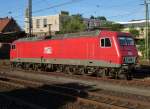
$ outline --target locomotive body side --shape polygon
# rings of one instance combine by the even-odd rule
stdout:
[[[112,37],[112,34],[107,35],[106,37],[102,37],[101,35],[97,36],[82,37],[76,38],[69,38],[57,40],[49,40],[37,41],[21,42],[17,42],[13,44],[17,47],[16,48],[11,50],[11,61],[22,62],[26,62],[45,63],[58,64],[77,65],[93,66],[112,67],[119,67],[121,63],[117,54],[117,50],[115,47],[114,41],[114,37]],[[109,38],[111,44],[110,47],[101,47],[101,39],[105,39],[103,38]]]

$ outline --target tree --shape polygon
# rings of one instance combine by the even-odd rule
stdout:
[[[123,25],[116,23],[108,21],[106,22],[101,26],[107,28],[113,31],[121,31],[121,30],[123,27]]]
[[[91,19],[95,19],[95,18],[92,14],[90,18]]]
[[[123,25],[117,23],[113,23],[115,24],[112,24],[112,30],[115,31],[121,31],[123,27]]]
[[[84,25],[82,15],[78,14],[70,16],[70,17],[66,20],[62,22],[62,25],[60,33],[70,33],[84,31],[86,28],[85,23]]]
[[[100,20],[107,21],[106,17],[104,16],[100,16],[96,17],[92,15],[91,15],[90,19],[99,19]]]
[[[129,31],[134,37],[138,37],[139,35],[139,31],[138,30],[134,28],[130,28]]]
[[[96,19],[107,21],[106,17],[104,16],[98,16]]]
[[[141,39],[143,40],[138,40],[136,43],[138,51],[140,51],[142,54],[143,57],[146,51],[145,48],[145,40]],[[142,56],[141,58],[143,58]]]

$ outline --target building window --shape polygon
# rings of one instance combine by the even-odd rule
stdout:
[[[101,45],[100,43],[101,47],[111,47],[111,42],[109,38],[102,38],[101,41]]]
[[[43,27],[47,27],[47,19],[43,19]]]
[[[39,28],[40,26],[40,19],[36,19],[36,28]]]

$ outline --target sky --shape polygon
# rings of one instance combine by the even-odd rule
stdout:
[[[96,16],[104,16],[109,20],[119,22],[124,22],[132,20],[144,19],[145,14],[144,13],[144,5],[140,5],[144,3],[144,0],[32,0],[33,10],[32,8],[33,14],[33,16],[53,15],[60,13],[62,11],[67,11],[71,14],[69,15],[76,14],[81,14],[84,16],[82,17],[89,18],[91,15]],[[24,20],[25,10],[28,5],[28,0],[1,0],[0,7],[0,17],[14,17],[14,18],[19,24],[23,29],[24,24]]]

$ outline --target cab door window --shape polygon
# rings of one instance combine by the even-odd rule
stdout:
[[[11,48],[12,49],[16,49],[16,45],[12,45]]]
[[[111,43],[110,38],[102,38],[100,42],[100,45],[102,48],[107,47],[111,47]]]

